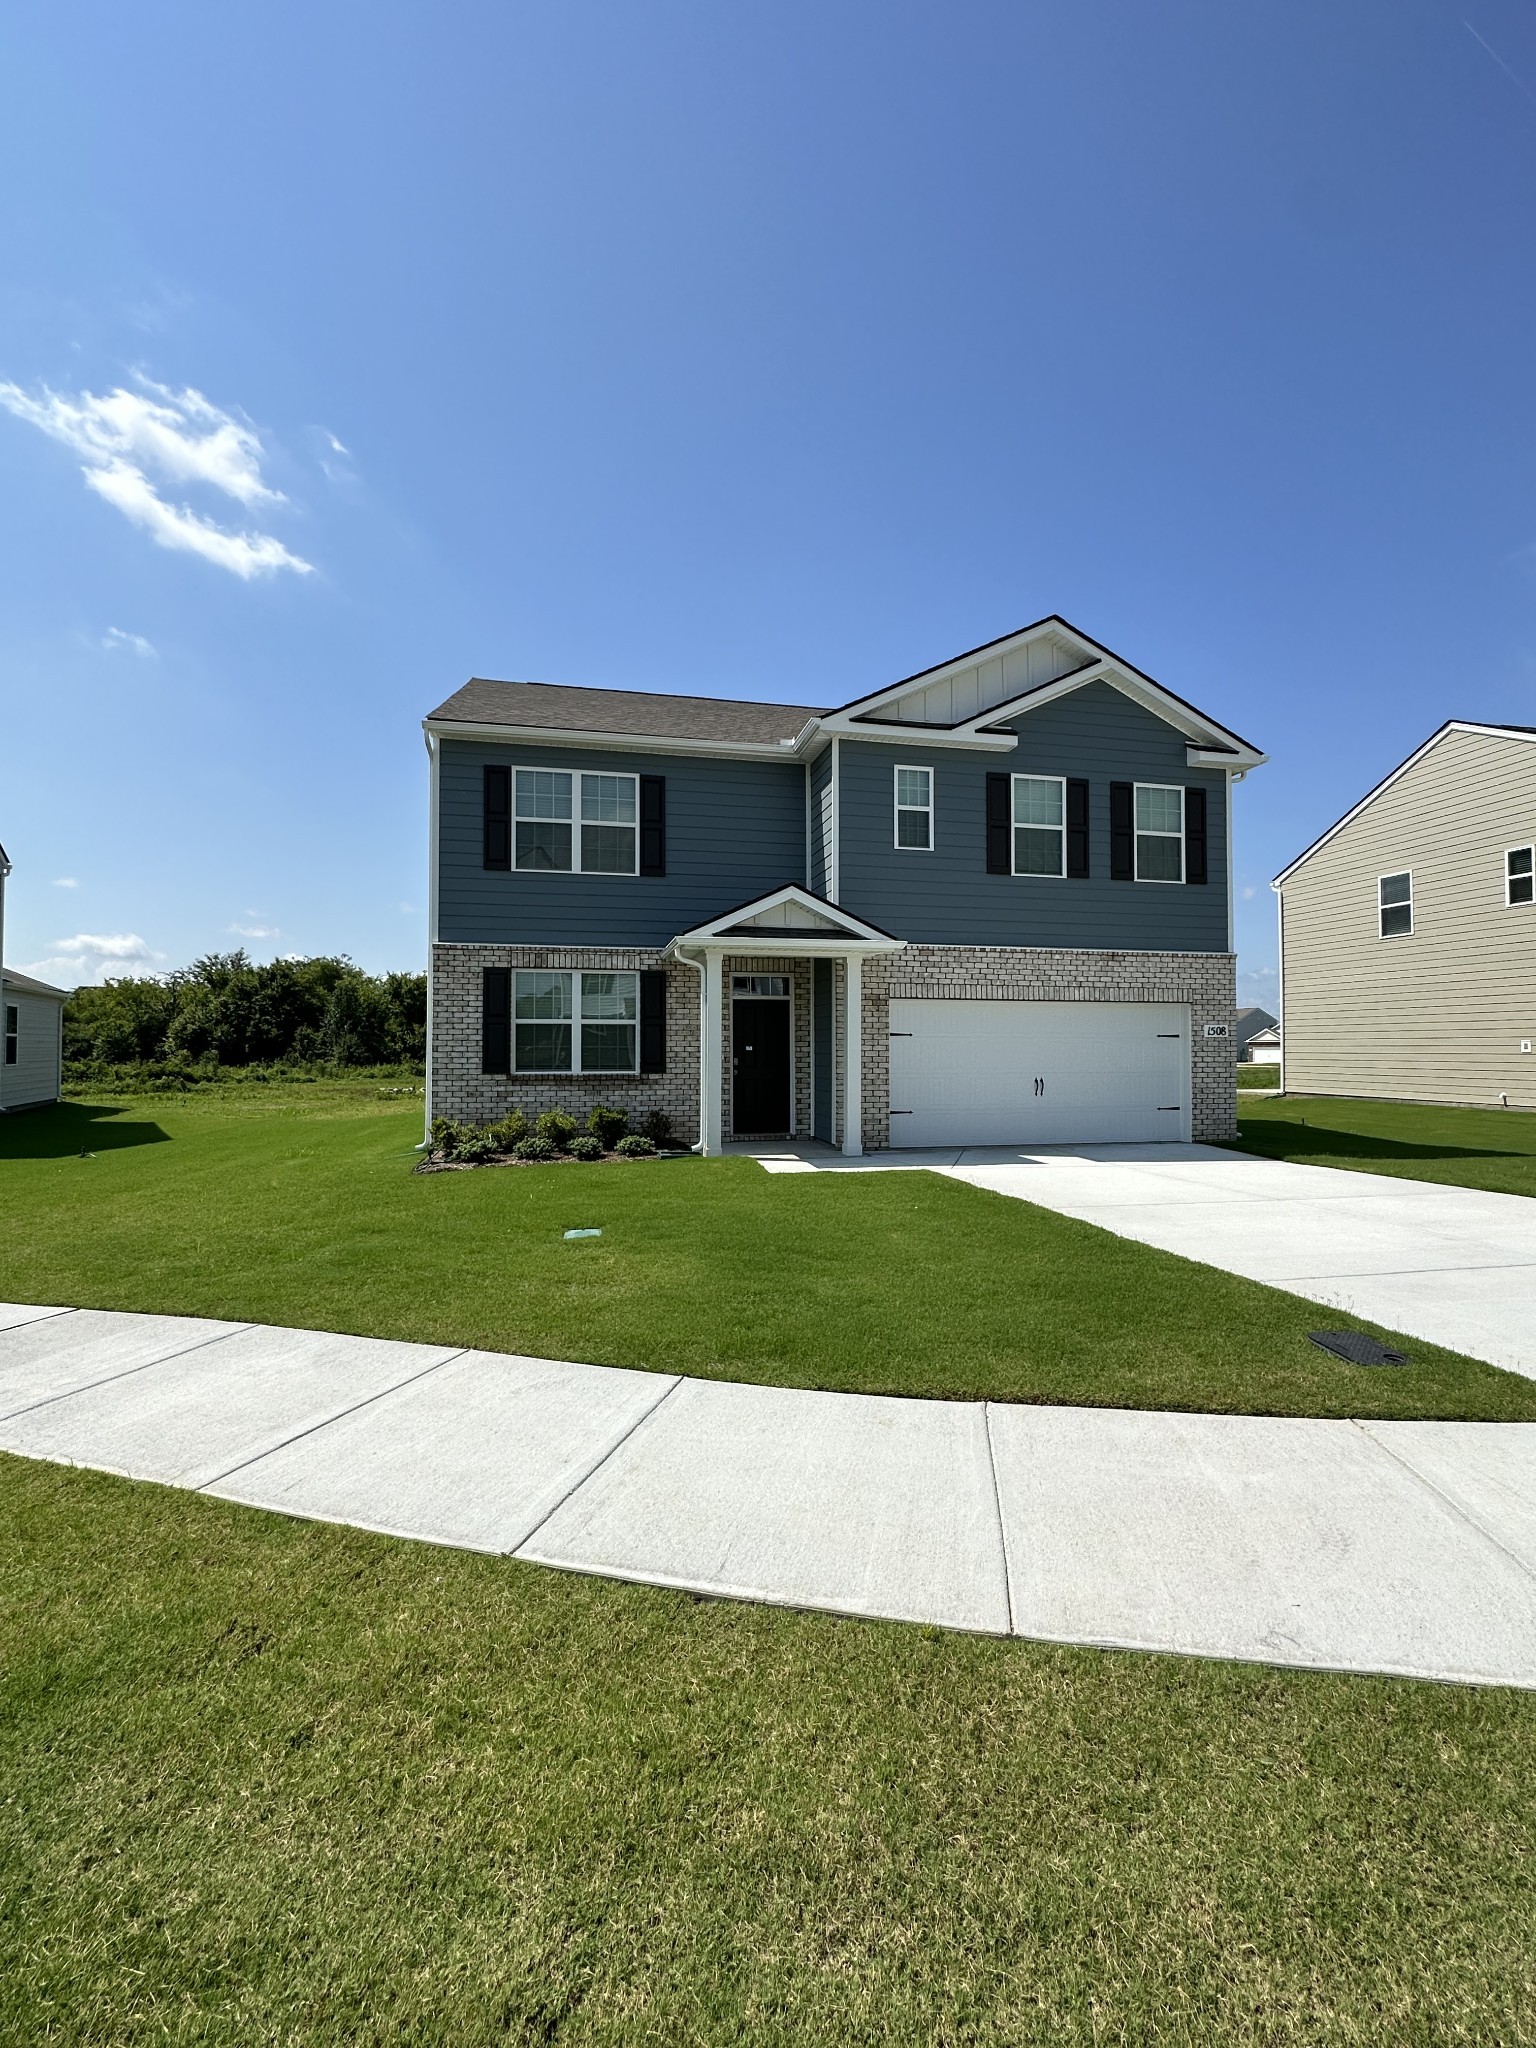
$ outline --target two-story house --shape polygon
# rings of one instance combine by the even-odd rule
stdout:
[[[1288,1092],[1536,1108],[1536,729],[1456,720],[1443,726],[1284,869],[1273,884],[1279,896],[1284,1085]]]
[[[733,1140],[814,1136],[853,1154],[875,1147],[1224,1138],[1234,1132],[1231,787],[1265,757],[1246,742],[1056,616],[835,709],[473,679],[426,718],[431,808],[429,1114],[481,1122],[520,1108],[662,1110],[682,1139],[712,1153]]]

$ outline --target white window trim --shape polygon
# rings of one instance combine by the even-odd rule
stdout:
[[[1377,935],[1379,941],[1386,941],[1415,935],[1415,913],[1413,869],[1406,870],[1396,869],[1377,875]],[[1403,905],[1384,906],[1381,896],[1381,884],[1388,879],[1395,879],[1403,874],[1408,877],[1409,889],[1407,905],[1410,920],[1407,932],[1386,933],[1381,928],[1382,913],[1385,908],[1401,909]]]
[[[1065,879],[1067,867],[1066,777],[1028,773],[1015,773],[1010,776],[1009,816],[1010,850],[1010,867],[1013,874],[1032,880]],[[1016,788],[1021,781],[1058,783],[1061,793],[1061,827],[1019,825],[1016,817]],[[1016,863],[1017,845],[1016,834],[1019,829],[1058,830],[1060,841],[1060,868],[1055,874],[1018,870]]]
[[[513,968],[512,973],[511,1004],[511,1070],[513,1077],[528,1076],[622,1078],[640,1073],[640,995],[638,970],[607,969],[591,970]],[[580,1065],[582,1024],[603,1021],[581,1018],[581,984],[588,972],[627,975],[635,984],[635,1017],[634,1022],[635,1064],[627,1068],[586,1068]],[[571,1028],[572,1062],[569,1067],[520,1067],[517,1058],[517,978],[520,973],[559,973],[567,975],[572,984],[572,1013],[569,1019],[520,1020],[526,1023],[551,1023],[568,1022]]]
[[[898,852],[931,852],[935,850],[936,830],[934,773],[932,767],[922,764],[897,762],[893,769],[893,845]],[[928,819],[928,837],[925,846],[905,845],[900,838],[900,821],[903,811],[923,813]],[[928,801],[926,805],[903,804],[900,800],[900,777],[903,772],[921,774],[927,778]]]
[[[640,804],[638,786],[640,778],[638,772],[620,771],[605,768],[589,769],[552,768],[537,762],[516,762],[512,762],[511,870],[513,874],[548,876],[588,873],[619,880],[637,877],[639,873],[640,841]],[[538,823],[567,822],[523,818],[518,808],[517,777],[520,766],[524,772],[566,775],[571,780],[571,804],[572,864],[570,868],[520,868],[517,863],[517,828],[520,822]],[[580,779],[585,775],[602,775],[630,781],[634,786],[635,821],[632,827],[620,827],[634,833],[634,866],[631,870],[585,869],[581,864],[582,820],[580,814]]]
[[[1526,842],[1520,845],[1506,848],[1504,854],[1505,907],[1531,908],[1536,897],[1536,843]],[[1510,884],[1513,878],[1509,866],[1510,856],[1517,852],[1531,852],[1532,859],[1533,898],[1516,904],[1510,893]]]
[[[1186,794],[1184,786],[1134,782],[1133,788],[1132,825],[1133,855],[1133,871],[1135,882],[1153,885],[1183,886],[1186,878]],[[1177,833],[1143,832],[1137,822],[1137,794],[1144,789],[1163,792],[1174,791],[1179,797],[1179,829]],[[1179,849],[1179,873],[1177,877],[1143,876],[1139,870],[1139,841],[1142,836],[1175,839]]]

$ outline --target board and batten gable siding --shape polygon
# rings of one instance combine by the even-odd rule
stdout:
[[[1282,883],[1284,1080],[1292,1092],[1495,1105],[1502,1090],[1512,1106],[1536,1107],[1536,1053],[1521,1054],[1520,1040],[1536,1041],[1536,905],[1505,906],[1505,850],[1536,841],[1536,742],[1491,734],[1450,732]],[[1379,937],[1377,884],[1382,875],[1409,870],[1413,878],[1413,933],[1387,939]]]
[[[445,739],[441,742],[438,936],[442,942],[659,947],[681,932],[788,883],[803,883],[806,857],[806,776],[803,763],[669,755],[650,751],[544,745],[510,745]],[[666,875],[656,876],[488,871],[483,866],[483,769],[488,764],[665,776],[666,780]]]
[[[61,1069],[60,1062],[62,1002],[9,987],[4,990],[0,1019],[3,1023],[3,1006],[14,1006],[18,1014],[18,1056],[15,1066],[0,1065],[0,1108],[8,1110],[56,1101],[60,1092]]]
[[[986,754],[924,745],[919,731],[897,745],[843,738],[839,748],[839,900],[847,909],[902,938],[929,943],[1158,951],[1228,951],[1225,774],[1187,767],[1186,736],[1106,683],[1095,682],[1009,722],[1021,737],[1014,754]],[[986,871],[986,776],[990,773],[1058,775],[1089,780],[1090,873],[1086,880],[991,874]],[[1180,885],[1110,879],[1110,783],[1136,781],[1204,787],[1207,793],[1207,883]],[[928,766],[934,770],[934,850],[897,850],[894,845],[894,769],[897,764]]]

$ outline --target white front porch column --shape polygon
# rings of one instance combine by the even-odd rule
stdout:
[[[722,1115],[723,1076],[723,954],[712,948],[705,951],[702,990],[700,1097],[700,1127],[701,1149],[706,1156],[719,1155],[723,1148]]]
[[[862,956],[850,953],[845,959],[844,1133],[842,1149],[846,1156],[862,1156]]]

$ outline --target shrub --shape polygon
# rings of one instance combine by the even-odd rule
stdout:
[[[430,1129],[430,1137],[433,1150],[440,1153],[447,1160],[453,1160],[461,1156],[464,1147],[473,1141],[477,1134],[472,1126],[441,1117],[433,1119]]]
[[[574,1118],[564,1111],[553,1110],[544,1113],[537,1120],[535,1128],[537,1135],[548,1142],[557,1153],[567,1149],[578,1128]]]
[[[656,1157],[657,1147],[650,1138],[636,1134],[632,1134],[621,1139],[615,1148],[616,1155],[626,1159]]]
[[[559,1156],[557,1147],[546,1137],[536,1134],[522,1138],[514,1149],[514,1156],[519,1160],[533,1163],[552,1161]]]
[[[593,1108],[588,1117],[587,1130],[598,1139],[603,1150],[613,1150],[626,1133],[628,1126],[627,1113],[621,1110],[600,1105]]]
[[[659,1110],[651,1110],[642,1121],[642,1132],[658,1150],[670,1149],[675,1141],[674,1121],[669,1114]]]
[[[488,1135],[494,1139],[499,1150],[510,1153],[529,1132],[526,1118],[521,1110],[514,1108],[506,1116],[488,1127]]]
[[[604,1147],[600,1138],[591,1134],[578,1135],[571,1142],[569,1148],[570,1155],[575,1159],[586,1162],[594,1162],[602,1159]]]
[[[499,1156],[501,1148],[490,1129],[471,1131],[458,1142],[455,1156],[460,1162],[473,1165],[487,1163]]]

